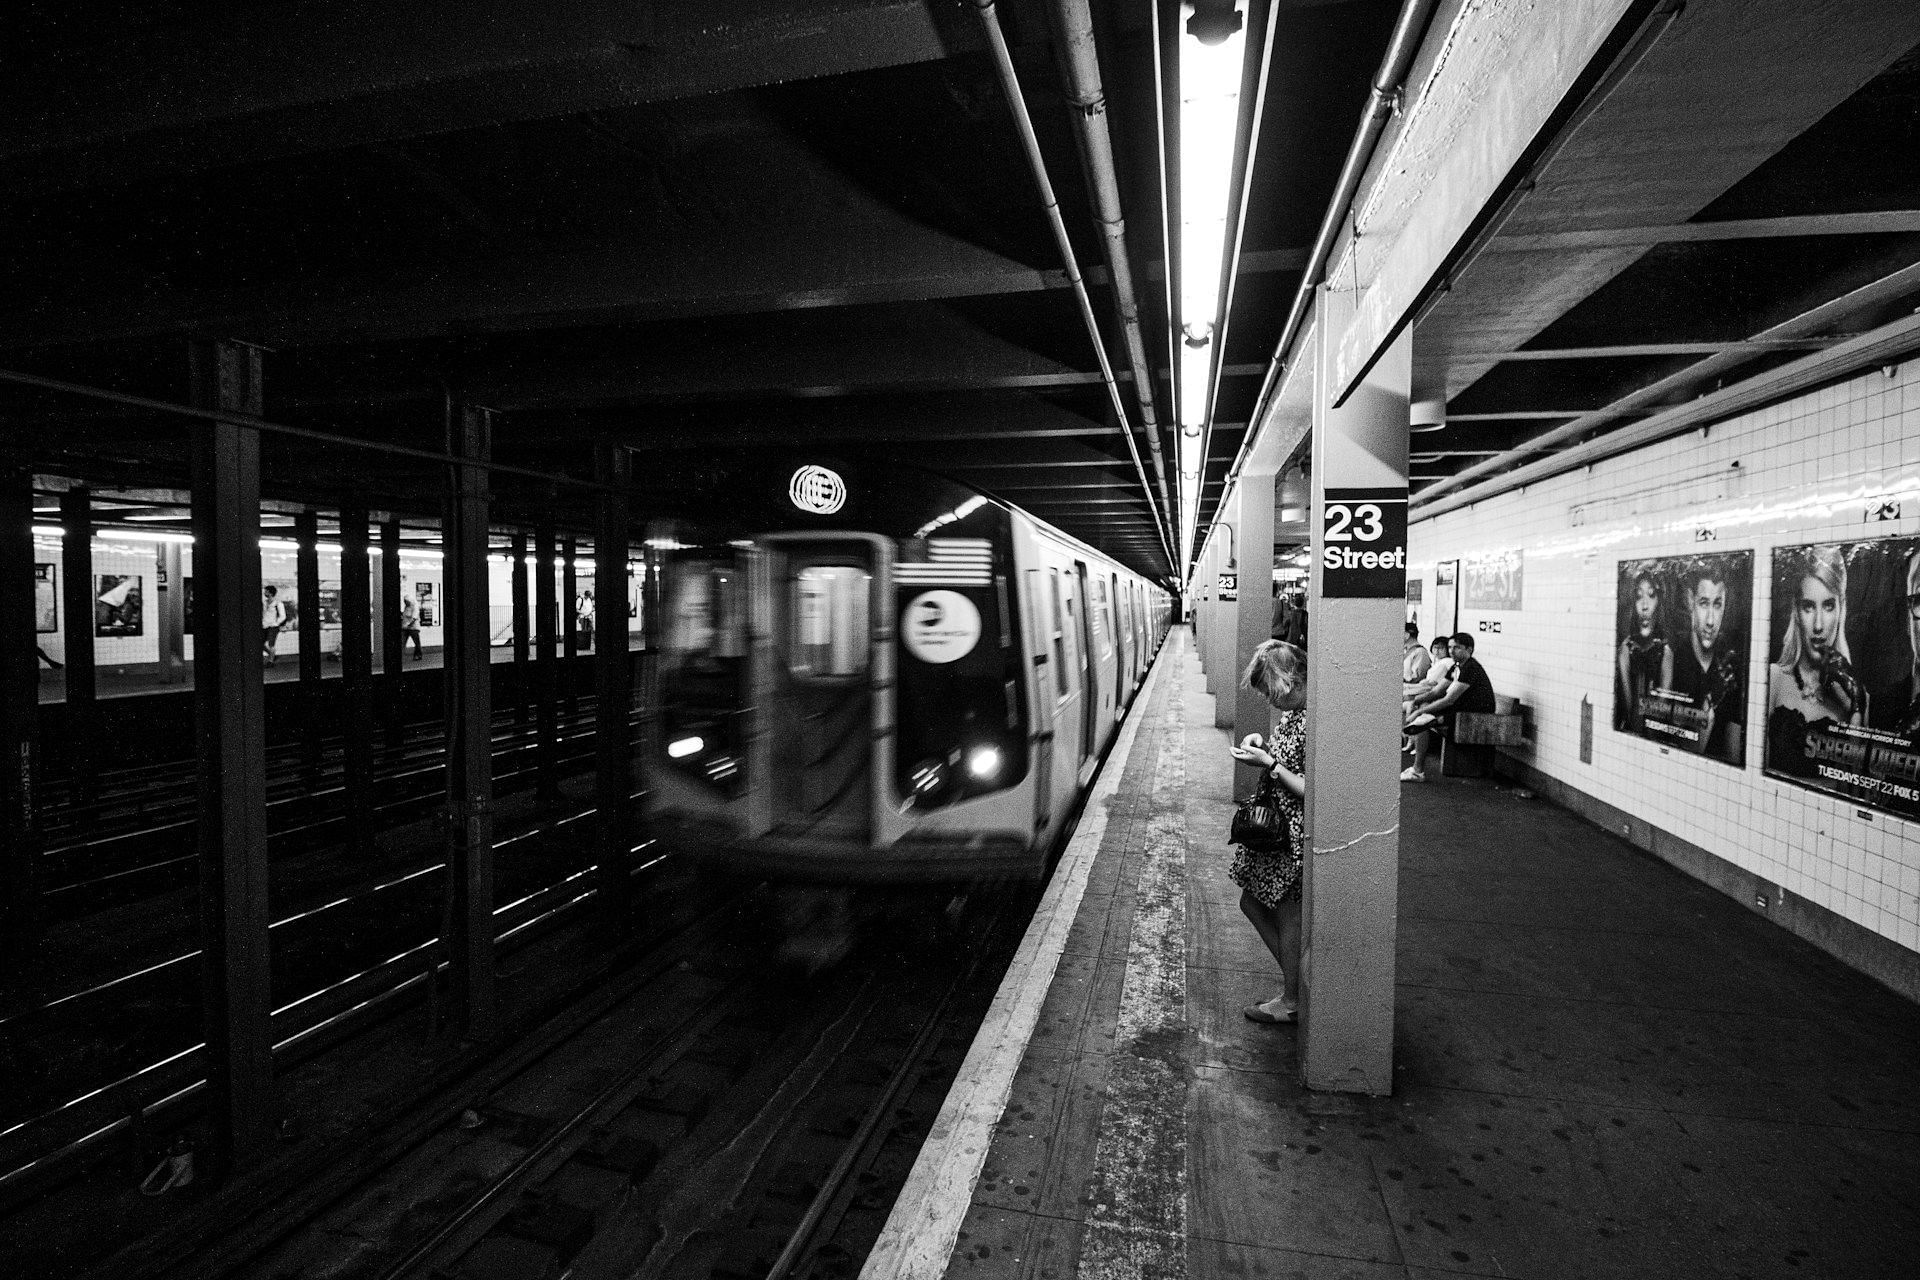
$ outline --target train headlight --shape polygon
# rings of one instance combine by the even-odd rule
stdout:
[[[983,781],[990,781],[998,775],[1002,766],[1002,754],[998,747],[990,746],[982,746],[972,750],[968,757],[968,769],[973,778]]]
[[[666,751],[671,758],[680,759],[700,752],[705,746],[703,739],[698,736],[690,736],[670,742]]]

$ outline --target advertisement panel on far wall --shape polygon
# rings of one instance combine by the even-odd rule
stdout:
[[[1614,676],[1613,729],[1744,769],[1753,553],[1742,551],[1620,561],[1618,568]]]
[[[1463,608],[1486,611],[1519,611],[1522,607],[1522,552],[1517,549],[1469,559],[1464,565]]]
[[[1778,547],[1774,552],[1764,769],[1768,775],[1911,819],[1920,820],[1920,537]]]

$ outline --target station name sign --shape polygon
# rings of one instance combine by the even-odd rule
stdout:
[[[1331,598],[1405,598],[1406,590],[1408,493],[1404,488],[1326,489],[1322,506],[1321,596]]]

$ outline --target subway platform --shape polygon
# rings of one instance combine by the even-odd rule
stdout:
[[[1300,1083],[1296,1028],[1248,1023],[1241,1008],[1278,990],[1276,973],[1226,879],[1232,762],[1187,631],[1174,631],[863,1277],[914,1277],[1911,1276],[1920,1248],[1920,1009],[1682,873],[1565,812],[1487,781],[1403,788],[1394,1091],[1390,1098],[1312,1093]]]

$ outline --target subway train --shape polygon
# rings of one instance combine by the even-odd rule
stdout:
[[[1051,852],[1168,629],[1172,599],[1161,587],[1027,513],[941,477],[913,469],[800,460],[713,472],[673,484],[684,515],[655,520],[649,529],[659,718],[649,735],[651,815],[658,835],[707,863],[800,884],[895,884],[1037,879],[1049,872]]]

